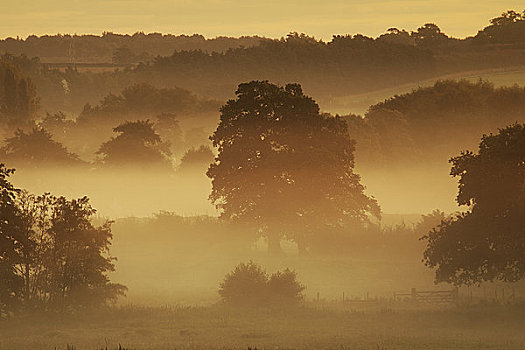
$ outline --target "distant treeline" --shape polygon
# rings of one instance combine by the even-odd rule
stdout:
[[[158,55],[171,55],[174,51],[191,50],[202,50],[208,52],[223,52],[233,48],[254,46],[264,39],[256,36],[235,38],[231,37],[219,37],[208,39],[199,34],[187,35],[174,35],[170,34],[137,32],[131,35],[127,34],[118,34],[110,32],[105,32],[101,35],[79,35],[63,34],[36,36],[31,35],[24,39],[19,37],[15,38],[10,37],[0,40],[0,52],[14,54],[40,57],[44,62],[63,63],[81,62],[126,64],[151,59]],[[124,52],[133,57],[121,57]]]
[[[370,107],[364,117],[353,115],[344,116],[348,126],[351,137],[356,140],[356,160],[358,165],[373,166],[391,166],[397,164],[402,166],[415,162],[439,160],[445,161],[455,154],[475,146],[480,135],[491,132],[517,122],[525,122],[525,88],[517,86],[496,88],[489,82],[482,81],[472,83],[465,80],[457,81],[437,81],[432,87],[420,88],[409,93],[396,96]]]
[[[334,35],[329,43],[301,33],[291,33],[280,39],[267,39],[255,37],[205,39],[199,35],[189,37],[138,33],[132,36],[106,33],[102,36],[58,36],[30,37],[25,40],[7,39],[0,42],[0,52],[8,53],[4,60],[17,61],[24,73],[31,77],[41,97],[44,109],[50,111],[78,112],[86,102],[95,103],[110,92],[116,93],[133,84],[146,83],[159,87],[181,87],[202,95],[221,100],[231,99],[238,83],[254,80],[268,80],[276,83],[299,82],[307,93],[326,103],[339,96],[365,92],[459,72],[521,66],[525,63],[525,19],[521,13],[510,11],[490,20],[490,24],[473,37],[459,39],[448,36],[435,24],[429,23],[412,32],[392,27],[376,38],[359,35]],[[83,47],[82,56],[95,56],[97,62],[117,63],[122,68],[116,69],[112,66],[106,69],[77,67],[74,62],[81,63],[71,51],[75,48]],[[59,69],[41,62],[49,60],[50,54],[59,56],[56,61],[70,62],[69,68]],[[172,41],[180,44],[168,45]]]
[[[165,164],[175,164],[184,159],[196,163],[202,171],[213,157],[207,146],[198,151],[199,146],[208,144],[209,132],[216,126],[220,102],[201,97],[181,88],[159,88],[145,83],[132,85],[116,93],[109,93],[96,105],[85,104],[81,112],[71,118],[62,113],[39,113],[37,108],[39,100],[31,79],[23,74],[24,67],[20,58],[9,57],[0,62],[0,120],[6,142],[0,150],[6,160],[12,161],[15,166],[48,166],[52,163],[79,164],[79,159],[90,162],[96,155],[103,164],[132,163],[145,165],[156,159]],[[356,141],[356,161],[358,167],[405,166],[414,162],[445,161],[466,148],[474,147],[481,134],[488,133],[516,122],[525,122],[525,88],[517,86],[497,88],[485,81],[476,82],[444,80],[436,82],[433,86],[418,89],[403,95],[398,95],[370,107],[364,116],[350,114],[343,117],[347,124],[350,137]],[[113,157],[124,149],[135,149],[137,157]],[[102,150],[103,142],[112,146]],[[185,129],[180,126],[181,121],[186,122]],[[14,133],[17,128],[25,129]]]

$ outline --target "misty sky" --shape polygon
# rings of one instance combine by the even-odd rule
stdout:
[[[121,33],[133,33],[137,31],[182,34],[198,33],[210,37],[221,36],[260,35],[270,37],[280,37],[291,31],[304,32],[317,38],[330,39],[332,34],[355,33],[376,36],[391,26],[413,30],[424,23],[435,22],[448,34],[459,38],[476,34],[477,30],[487,25],[490,19],[509,9],[523,10],[525,3],[521,0],[365,0],[358,1],[347,0],[173,0],[0,0],[0,38],[21,36],[63,33],[99,34],[106,30]]]

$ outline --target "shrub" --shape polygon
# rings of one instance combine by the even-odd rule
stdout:
[[[266,272],[262,267],[250,261],[251,262],[238,264],[233,271],[227,274],[220,286],[219,293],[223,301],[228,304],[239,306],[257,306],[273,304],[295,304],[302,300],[305,287],[298,282],[296,272],[289,269],[282,271],[278,271],[270,276]]]

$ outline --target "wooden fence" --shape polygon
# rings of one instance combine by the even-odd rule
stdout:
[[[457,288],[450,290],[419,291],[412,287],[411,292],[407,293],[401,292],[394,292],[393,296],[394,300],[409,300],[414,302],[433,303],[457,303],[458,299],[458,290]]]

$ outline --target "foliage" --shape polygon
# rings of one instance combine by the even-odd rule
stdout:
[[[387,163],[391,165],[401,162],[409,164],[416,160],[445,159],[463,147],[476,144],[479,134],[502,127],[516,121],[525,121],[522,111],[525,106],[525,88],[519,86],[496,88],[490,83],[482,80],[474,83],[464,80],[458,81],[446,80],[436,82],[432,87],[419,88],[409,93],[395,96],[378,104],[371,106],[364,118],[353,116],[346,117],[351,135],[357,142],[357,155],[360,163],[376,164]]]
[[[36,93],[35,87],[31,79],[23,75],[19,68],[4,57],[0,57],[0,123],[11,128],[30,125],[33,119],[35,118],[39,103]]]
[[[510,44],[523,43],[525,40],[525,10],[522,14],[513,10],[509,10],[501,14],[501,16],[494,18],[490,20],[491,25],[478,32],[475,38],[477,42],[485,43]]]
[[[451,159],[452,166],[451,175],[459,178],[459,190],[457,198],[458,205],[470,205],[469,210],[454,217],[443,220],[441,224],[425,236],[428,244],[423,258],[427,266],[436,269],[436,281],[453,283],[458,285],[497,280],[513,282],[525,277],[525,239],[525,181],[525,125],[515,124],[499,131],[497,135],[483,135],[478,154],[468,151]]]
[[[94,107],[87,104],[78,119],[78,124],[115,124],[134,117],[139,118],[149,117],[165,113],[179,114],[209,111],[215,111],[219,106],[218,102],[197,96],[190,91],[180,88],[175,87],[171,88],[157,88],[149,84],[144,83],[133,85],[123,89],[120,95],[110,93],[101,100],[100,104]]]
[[[293,305],[302,300],[305,287],[300,284],[297,280],[295,271],[287,269],[283,271],[278,271],[270,276],[264,271],[262,267],[250,261],[251,262],[238,264],[233,271],[227,274],[220,286],[219,293],[225,303],[240,306],[262,306],[270,304],[280,304]]]
[[[5,160],[18,166],[36,167],[63,166],[67,166],[80,165],[84,164],[77,155],[69,152],[65,146],[54,140],[49,132],[42,128],[34,127],[31,131],[27,133],[20,129],[16,130],[13,137],[5,139],[6,144],[0,150],[2,155]]]
[[[196,171],[200,173],[205,172],[208,168],[210,164],[214,161],[214,154],[210,147],[202,144],[199,148],[192,148],[186,151],[181,159],[181,163],[178,168],[178,171],[182,172],[189,171]]]
[[[285,235],[304,247],[308,245],[308,240],[319,226],[339,226],[352,222],[367,223],[369,215],[379,216],[379,207],[374,199],[366,196],[358,175],[353,172],[354,161],[353,156],[354,144],[348,135],[345,122],[340,118],[321,115],[317,104],[303,93],[300,84],[291,84],[281,87],[265,81],[253,81],[239,86],[236,100],[229,100],[221,109],[221,120],[211,139],[218,152],[215,164],[211,165],[207,174],[212,180],[211,200],[221,212],[221,217],[228,220],[240,221],[252,224],[268,238],[270,253],[279,253],[279,239]]]
[[[104,166],[111,167],[124,167],[128,166],[145,169],[155,166],[166,170],[171,168],[170,160],[169,158],[171,154],[168,144],[164,143],[161,138],[153,128],[153,123],[146,119],[145,121],[125,122],[114,128],[113,130],[117,135],[101,145],[97,153],[100,157],[100,161]]]
[[[0,288],[0,318],[6,313],[17,307],[22,294],[23,284],[22,276],[18,275],[15,266],[20,260],[16,253],[17,246],[21,244],[23,240],[21,236],[21,223],[19,210],[15,203],[16,197],[19,191],[10,182],[8,177],[14,173],[14,169],[5,168],[4,164],[0,164],[0,281],[2,281]]]
[[[119,284],[111,283],[107,274],[114,270],[113,257],[108,254],[112,238],[110,221],[97,228],[90,222],[95,211],[91,206],[87,197],[67,201],[66,197],[56,197],[46,193],[41,196],[35,196],[15,188],[6,178],[14,172],[0,164],[0,218],[0,273],[2,280],[0,287],[0,314],[16,310],[17,307],[62,310],[68,310],[102,305],[114,300],[125,292],[126,288]]]

